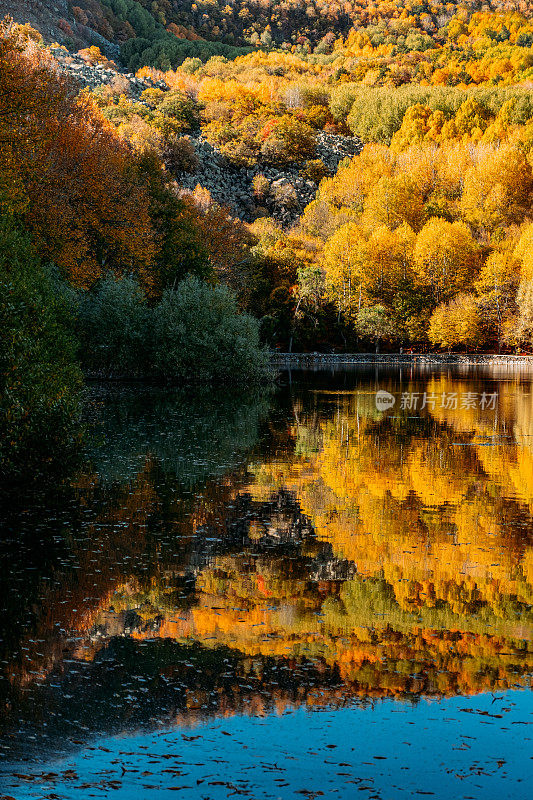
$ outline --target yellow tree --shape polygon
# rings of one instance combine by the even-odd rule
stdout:
[[[476,271],[479,249],[467,226],[461,222],[451,223],[439,218],[431,218],[417,236],[414,252],[415,267],[420,282],[431,290],[437,304],[465,289],[470,283]]]
[[[419,103],[408,108],[404,115],[401,127],[394,135],[391,142],[391,149],[396,150],[403,150],[412,145],[420,145],[428,135],[429,129],[429,122],[431,115],[431,110],[429,107]]]
[[[531,166],[524,152],[516,145],[506,144],[496,149],[488,147],[480,152],[477,164],[469,169],[466,174],[461,205],[463,219],[478,229],[490,231],[505,225],[521,223],[530,211],[533,188],[533,178]]]
[[[472,294],[460,294],[447,303],[443,303],[437,307],[431,318],[428,335],[431,342],[447,349],[458,346],[477,347],[483,343],[483,329],[477,301]]]
[[[363,267],[364,282],[370,292],[376,297],[390,303],[402,284],[412,279],[414,274],[412,263],[415,235],[412,229],[405,223],[393,231],[384,226],[375,229],[372,234],[365,249]]]
[[[514,256],[520,263],[520,274],[522,279],[529,280],[533,280],[533,224],[529,223],[523,230],[522,234],[514,251]]]
[[[447,138],[480,139],[484,132],[488,126],[490,116],[486,108],[473,98],[471,97],[462,103],[454,118],[444,124],[442,132],[443,137]]]
[[[515,324],[508,332],[507,338],[512,345],[521,342],[531,345],[533,338],[533,224],[529,223],[523,230],[513,254],[520,266],[520,281],[516,298],[518,309],[518,314]]]
[[[486,336],[494,335],[500,344],[506,323],[515,310],[515,297],[520,275],[520,262],[509,253],[493,252],[484,264],[474,285],[478,298],[478,307],[482,317],[482,321]]]
[[[326,294],[336,305],[339,315],[354,319],[356,315],[366,303],[366,292],[364,266],[366,259],[366,243],[357,225],[351,222],[342,226],[329,238],[324,247],[322,265],[325,275],[325,282]]]
[[[370,229],[376,225],[385,225],[389,228],[393,229],[406,222],[413,230],[419,230],[423,223],[424,217],[424,209],[423,198],[419,187],[411,176],[406,174],[401,174],[393,177],[381,177],[370,190],[365,202],[364,213],[364,219]]]

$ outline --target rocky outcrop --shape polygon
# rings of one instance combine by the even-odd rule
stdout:
[[[281,169],[270,165],[257,165],[250,169],[234,167],[217,149],[199,135],[188,137],[194,148],[198,161],[198,168],[191,174],[178,174],[178,182],[183,191],[192,191],[199,185],[209,190],[214,200],[227,206],[236,217],[248,222],[260,216],[273,216],[284,228],[292,225],[316,195],[318,183],[301,176],[302,164],[295,164]],[[321,132],[317,135],[316,157],[321,159],[332,175],[343,159],[352,157],[360,153],[362,145],[358,137],[349,137]],[[253,183],[256,175],[263,175],[270,188],[262,198],[255,197]]]
[[[68,5],[67,0],[54,0],[54,2],[44,2],[40,0],[0,0],[0,19],[6,16],[10,16],[18,23],[28,23],[38,30],[48,41],[61,40],[65,34],[57,24],[61,19],[73,21]]]
[[[334,368],[365,364],[407,365],[432,368],[436,365],[483,366],[493,367],[498,366],[531,370],[533,366],[533,355],[525,355],[482,353],[376,353],[361,352],[357,353],[325,353],[321,352],[293,353],[285,353],[274,351],[270,354],[273,365],[282,369],[311,369]]]
[[[93,29],[78,22],[72,12],[71,6],[67,0],[52,0],[48,3],[41,0],[0,0],[0,19],[6,16],[11,17],[15,22],[24,24],[28,23],[42,35],[45,42],[76,42],[77,46],[97,45],[107,56],[114,58],[118,57],[119,49],[118,45],[110,41]]]
[[[269,164],[259,164],[249,169],[236,167],[214,146],[198,134],[187,136],[195,152],[197,165],[193,172],[177,172],[176,177],[181,192],[191,192],[198,186],[207,189],[215,201],[228,207],[232,215],[249,223],[258,217],[271,216],[284,228],[290,227],[316,195],[318,183],[302,175],[303,163],[295,163],[282,168]],[[168,87],[164,81],[154,81],[147,77],[142,79],[111,66],[89,62],[79,54],[71,53],[63,47],[52,47],[51,51],[58,64],[58,68],[75,77],[82,87],[94,89],[102,85],[113,86],[134,99],[139,100],[144,89],[154,87],[167,91]],[[334,174],[342,160],[359,154],[363,146],[358,138],[318,132],[315,157],[323,162],[324,167],[330,174]],[[254,192],[254,177],[263,176],[263,183],[267,188],[260,194]]]
[[[153,81],[149,78],[140,79],[131,73],[121,71],[114,67],[107,67],[99,63],[91,63],[78,54],[70,52],[63,47],[56,47],[52,46],[50,50],[57,62],[59,69],[69,74],[77,80],[83,88],[94,89],[102,85],[116,86],[120,85],[121,91],[137,100],[143,91],[154,86],[164,90],[169,89],[165,81]]]

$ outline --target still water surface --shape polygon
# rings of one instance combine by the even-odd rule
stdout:
[[[0,797],[61,799],[228,798],[358,797],[517,798],[530,798],[533,771],[533,377],[513,372],[359,369],[286,375],[280,391],[264,397],[192,399],[174,391],[92,388],[87,401],[87,447],[83,467],[63,486],[14,498],[1,512],[1,581]],[[378,412],[374,394],[389,391],[391,407]]]

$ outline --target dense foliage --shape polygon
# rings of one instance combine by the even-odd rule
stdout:
[[[438,83],[461,82],[465,75],[476,82],[461,53],[468,38],[476,50],[469,53],[471,61],[481,61],[481,70],[505,71],[496,67],[492,58],[483,58],[485,49],[493,48],[498,61],[509,57],[509,44],[527,48],[533,44],[531,27],[527,20],[531,15],[531,4],[526,0],[512,3],[493,0],[487,3],[465,0],[460,4],[441,2],[430,4],[404,0],[398,3],[324,3],[319,0],[266,1],[240,0],[220,3],[216,0],[155,0],[76,0],[70,4],[75,19],[82,26],[88,26],[111,41],[126,42],[124,53],[128,59],[135,53],[143,52],[146,64],[161,67],[163,59],[176,64],[194,52],[204,60],[212,47],[211,54],[225,54],[222,45],[252,46],[267,49],[275,47],[304,56],[313,55],[318,63],[334,63],[336,68],[357,75],[357,81],[371,72],[373,81],[389,72],[397,84],[407,82],[414,76],[425,78],[428,72],[438,72]],[[506,18],[492,17],[493,12],[509,14]]]
[[[95,440],[91,463],[67,499],[62,528],[77,533],[68,537],[68,547],[42,580],[34,625],[17,644],[25,656],[10,663],[9,679],[27,690],[36,676],[58,672],[66,637],[76,630],[76,645],[95,666],[95,686],[101,684],[101,662],[110,637],[126,642],[128,636],[150,647],[150,641],[200,642],[204,648],[247,655],[246,687],[253,678],[255,702],[265,704],[264,659],[274,659],[274,697],[284,701],[280,659],[289,659],[288,684],[295,684],[299,662],[317,661],[322,675],[332,669],[339,695],[315,692],[302,700],[315,708],[352,696],[441,696],[499,690],[531,683],[533,582],[531,408],[530,382],[521,379],[498,382],[499,396],[494,408],[442,407],[440,401],[415,411],[396,408],[390,415],[375,411],[372,372],[326,392],[299,392],[296,384],[270,422],[270,436],[260,437],[261,409],[212,396],[197,403],[186,394],[115,390],[110,400],[103,391],[95,394]],[[427,397],[490,391],[491,381],[440,377],[403,382],[401,388]],[[26,525],[18,524],[33,544],[47,530],[58,531],[55,508],[47,518],[24,505]],[[177,676],[189,702],[188,718],[205,717],[206,709],[183,679],[200,673],[191,666]],[[249,698],[226,672],[225,694],[235,691],[246,708]],[[513,435],[487,448],[496,430],[515,431]],[[127,661],[132,674],[137,674],[143,647]],[[401,386],[381,373],[381,385],[398,392]],[[131,719],[131,687],[120,696]],[[245,452],[254,447],[247,469],[239,469]],[[37,567],[40,552],[37,546],[27,549]],[[70,592],[56,590],[59,571]],[[124,671],[111,686],[122,692]],[[187,580],[191,562],[195,564],[195,580]],[[168,680],[176,675],[162,662]],[[232,713],[232,704],[224,703],[223,714]],[[30,596],[31,585],[25,583],[23,597]],[[70,686],[81,684],[76,674]]]
[[[0,165],[0,200],[2,211],[15,217],[31,234],[39,255],[56,265],[64,281],[83,292],[90,292],[106,275],[134,276],[144,300],[153,304],[189,274],[214,283],[219,279],[231,285],[238,263],[246,267],[245,249],[249,238],[225,211],[201,196],[180,197],[160,158],[160,150],[151,142],[139,143],[132,132],[135,128],[135,113],[114,105],[106,109],[113,124],[105,119],[91,95],[79,91],[75,82],[56,70],[48,51],[7,23],[0,38],[0,76],[4,90],[0,102],[0,140],[3,144]],[[178,90],[159,97],[155,91],[150,111],[150,124],[159,131],[166,147],[170,149],[179,133],[198,125],[197,105]]]
[[[461,331],[451,335],[440,330],[441,321],[453,326],[451,310],[432,319],[430,340],[447,346],[516,343],[517,287],[529,281],[527,240],[530,235],[530,212],[533,183],[528,126],[515,125],[509,119],[513,101],[508,101],[493,118],[484,107],[469,98],[439,132],[430,122],[430,109],[417,104],[407,111],[400,131],[394,136],[390,147],[380,145],[366,146],[361,158],[342,168],[334,179],[323,181],[316,201],[307,210],[301,224],[316,236],[318,220],[327,220],[327,228],[322,227],[325,292],[333,298],[343,314],[349,315],[379,300],[387,307],[396,332],[392,338],[422,342],[427,331],[427,321],[438,305],[454,300]],[[472,120],[470,127],[462,119]]]
[[[42,462],[59,461],[65,466],[75,454],[81,383],[81,375],[76,362],[76,343],[73,333],[73,324],[65,303],[57,292],[51,272],[44,267],[36,255],[30,239],[9,217],[0,216],[0,383],[0,473],[5,486],[9,480],[19,477],[30,479],[39,477],[38,470]]]
[[[206,385],[212,382],[242,384],[259,382],[268,376],[268,354],[259,343],[259,322],[249,315],[240,313],[233,293],[226,286],[213,286],[191,277],[166,290],[157,304],[148,305],[138,284],[132,277],[115,278],[109,275],[98,283],[93,292],[79,293],[77,314],[82,363],[91,371],[103,375],[152,377]]]
[[[46,458],[72,435],[69,426],[76,418],[76,399],[81,379],[74,352],[78,349],[85,366],[98,365],[98,370],[137,374],[143,359],[159,358],[157,368],[150,362],[149,373],[165,379],[232,378],[241,385],[264,376],[264,356],[257,342],[257,324],[240,315],[229,290],[214,286],[223,277],[230,284],[235,254],[228,254],[228,242],[237,247],[237,259],[244,243],[225,211],[178,197],[155,148],[134,149],[99,110],[93,98],[57,68],[38,37],[6,22],[0,32],[0,179],[2,315],[1,392],[2,466],[7,472]],[[211,326],[222,320],[219,339],[207,329],[216,345],[202,361],[197,373],[187,373],[185,363],[162,357],[133,312],[146,309],[163,324],[162,304],[192,284],[198,288],[198,306]],[[195,125],[195,104],[177,95],[164,98],[161,115],[169,142],[183,119],[189,125]],[[69,302],[78,319],[77,328],[82,336],[82,348],[77,348],[66,309]],[[213,285],[179,283],[192,275]],[[213,219],[218,221],[214,235],[205,235]],[[182,335],[181,345],[193,347]]]
[[[175,24],[206,37],[224,38],[234,16],[254,27],[231,41],[254,43],[257,51],[235,58],[187,59],[174,71],[141,70],[140,74],[164,80],[171,89],[158,95],[148,91],[138,101],[110,91],[97,92],[97,104],[135,149],[155,147],[170,169],[186,169],[191,159],[181,135],[197,128],[236,167],[255,170],[299,164],[302,176],[321,182],[318,194],[292,230],[283,230],[271,221],[259,220],[248,229],[255,241],[241,299],[262,317],[263,336],[273,345],[298,349],[330,347],[421,346],[504,348],[529,345],[532,329],[526,240],[529,234],[532,181],[533,106],[529,83],[533,73],[533,29],[526,4],[478,6],[474,3],[428,7],[422,5],[305,7],[305,13],[317,32],[327,19],[331,29],[319,42],[297,25],[303,8],[296,2],[282,8],[276,2],[268,6],[269,28],[263,27],[263,10],[252,21],[237,3],[224,9],[213,35],[200,5],[179,7],[180,21],[174,23],[175,3],[149,7],[169,29]],[[334,177],[317,157],[316,138],[320,130],[359,137],[367,145],[361,157],[343,165]],[[263,175],[255,174],[253,189],[259,213],[265,215],[264,199],[276,195]],[[282,202],[291,203],[290,187],[278,190]],[[176,98],[178,117],[164,110]],[[338,25],[336,37],[331,34],[333,14]]]
[[[73,11],[81,23],[122,44],[126,60],[136,54],[139,76],[164,82],[138,95],[128,94],[122,81],[80,93],[73,81],[53,69],[53,61],[35,35],[8,29],[2,39],[2,78],[13,90],[2,97],[0,132],[3,141],[1,206],[24,224],[41,256],[57,265],[64,279],[80,292],[79,310],[86,363],[100,370],[139,369],[139,359],[125,351],[145,338],[143,324],[166,304],[171,317],[177,288],[189,275],[233,288],[240,308],[259,317],[262,340],[285,349],[396,347],[501,348],[528,346],[532,336],[530,266],[533,112],[529,82],[533,68],[533,30],[526,5],[456,6],[310,6],[269,4],[250,17],[247,6],[191,5],[112,0],[79,4]],[[197,170],[198,158],[187,136],[201,132],[236,169],[255,170],[253,189],[258,219],[250,226],[235,219],[200,186],[193,192],[179,192],[180,174]],[[265,217],[265,197],[291,202],[291,186],[273,189],[260,170],[291,168],[320,185],[316,197],[290,231]],[[342,163],[335,176],[317,156],[317,133],[356,134],[366,145],[361,156]],[[250,44],[256,52],[200,53],[161,58],[153,53],[172,39],[178,47]],[[116,337],[98,330],[103,289],[115,292]],[[203,288],[214,303],[218,290]]]

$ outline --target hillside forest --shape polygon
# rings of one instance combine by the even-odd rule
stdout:
[[[124,376],[197,383],[255,384],[268,377],[268,348],[300,350],[438,349],[528,351],[533,337],[533,225],[530,208],[533,188],[533,26],[529,2],[451,3],[245,3],[136,2],[130,0],[64,2],[66,18],[54,21],[63,38],[56,43],[20,18],[3,20],[0,36],[0,279],[2,439],[28,444],[45,419],[51,440],[74,418],[83,374]],[[199,182],[194,189],[183,189],[184,178],[198,172],[198,141],[213,147],[229,170],[251,179],[250,215],[240,218]],[[317,148],[321,136],[358,143],[358,153],[333,169]],[[113,78],[86,86],[75,77],[73,54],[86,65]],[[275,204],[292,211],[290,225],[270,211]],[[298,183],[305,184],[313,199],[299,206]],[[141,89],[132,92],[133,72]]]

